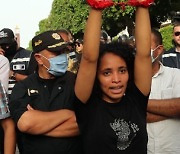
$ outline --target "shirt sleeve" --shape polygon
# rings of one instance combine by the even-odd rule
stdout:
[[[180,69],[174,68],[173,69],[173,73],[172,88],[173,91],[172,96],[174,98],[179,98],[180,96]]]
[[[11,115],[14,121],[17,123],[20,118],[25,111],[27,111],[27,106],[30,101],[30,98],[28,97],[27,90],[26,86],[23,83],[23,81],[19,81],[21,82],[16,83],[13,89],[10,99],[9,107],[10,109]]]
[[[3,85],[6,91],[8,91],[8,87],[9,75],[10,66],[9,62],[7,58],[1,55],[0,56],[0,78],[1,82]]]

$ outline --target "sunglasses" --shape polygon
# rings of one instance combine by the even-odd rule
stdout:
[[[180,34],[180,32],[175,32],[175,34],[174,32],[175,36],[179,36]]]

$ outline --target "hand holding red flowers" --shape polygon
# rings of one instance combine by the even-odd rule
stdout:
[[[99,9],[104,9],[108,7],[110,7],[114,5],[114,2],[111,0],[87,0],[87,2],[92,8]]]
[[[128,0],[127,5],[133,6],[137,6],[148,7],[155,2],[153,1],[155,0]]]
[[[114,5],[118,5],[122,6],[123,9],[126,5],[137,7],[139,6],[144,7],[148,7],[155,2],[153,1],[155,0],[129,0],[126,2],[113,2],[113,0],[87,0],[87,2],[92,8],[99,9],[104,9],[110,7]]]

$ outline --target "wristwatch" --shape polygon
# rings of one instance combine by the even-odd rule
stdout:
[[[13,71],[10,77],[10,79],[16,80],[16,73],[14,72]]]

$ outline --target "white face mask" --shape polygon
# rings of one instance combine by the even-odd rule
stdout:
[[[155,52],[158,48],[159,47],[161,46],[159,44],[155,49],[151,49],[151,55],[152,63],[156,62],[155,61],[159,56],[158,54],[158,56],[154,58],[153,56],[154,50]]]

